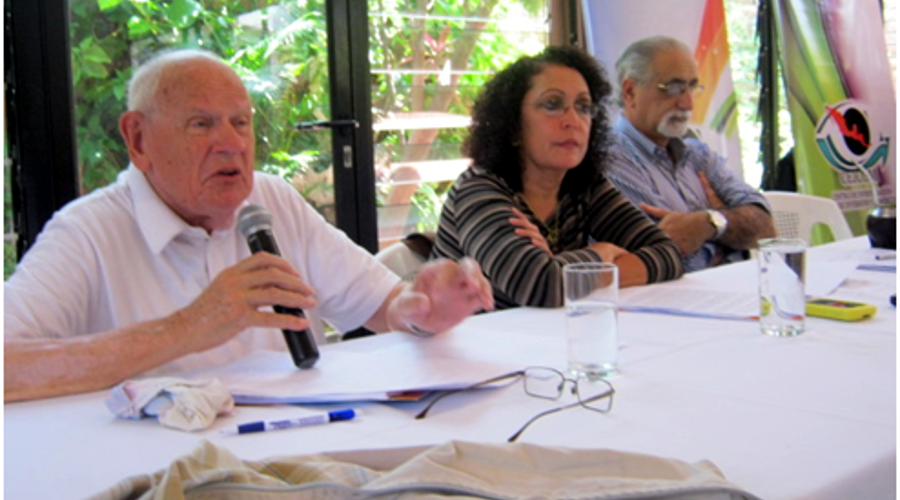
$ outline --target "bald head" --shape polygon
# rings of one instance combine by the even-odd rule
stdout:
[[[127,105],[129,110],[148,112],[154,108],[158,100],[169,92],[172,86],[176,86],[186,80],[190,81],[198,72],[220,72],[226,75],[226,79],[232,79],[240,82],[239,78],[229,66],[213,53],[197,49],[180,49],[161,53],[146,62],[135,71],[129,83]]]

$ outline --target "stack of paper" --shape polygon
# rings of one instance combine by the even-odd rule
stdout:
[[[220,379],[231,391],[236,403],[249,405],[359,401],[393,401],[416,400],[432,391],[464,388],[479,382],[538,363],[534,355],[543,352],[537,348],[529,349],[529,336],[500,332],[485,334],[478,332],[451,332],[427,338],[421,338],[401,333],[393,333],[322,346],[320,360],[312,369],[297,370],[287,352],[258,351],[230,365],[189,373],[188,377]],[[460,341],[462,336],[479,334],[477,343]]]

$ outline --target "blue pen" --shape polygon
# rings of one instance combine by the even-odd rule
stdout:
[[[333,422],[349,420],[353,419],[357,415],[354,409],[343,409],[341,410],[313,414],[295,418],[277,420],[252,422],[238,425],[237,430],[229,429],[223,430],[223,433],[236,434],[245,434],[259,432],[264,432],[302,427],[325,424]]]

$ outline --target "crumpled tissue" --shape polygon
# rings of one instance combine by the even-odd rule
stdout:
[[[167,377],[131,380],[127,380],[113,388],[105,403],[108,408],[119,417],[131,419],[139,419],[145,417],[157,417],[159,422],[164,426],[181,430],[192,431],[208,428],[214,421],[217,415],[230,413],[234,408],[234,401],[229,390],[218,379],[202,380],[192,380]]]

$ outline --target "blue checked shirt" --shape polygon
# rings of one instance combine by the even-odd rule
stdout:
[[[668,142],[675,160],[674,165],[666,148],[659,147],[640,132],[621,114],[614,127],[615,132],[606,175],[634,204],[645,203],[666,209],[682,212],[701,211],[710,208],[708,201],[698,177],[698,172],[704,171],[718,197],[729,207],[751,204],[757,204],[770,211],[768,204],[760,192],[739,178],[727,166],[724,159],[718,155],[705,144],[695,139],[673,139]],[[723,262],[732,262],[745,259],[744,252],[731,249],[713,241],[707,241],[697,252],[684,258],[685,271],[689,272],[707,268],[718,251],[724,254]]]

